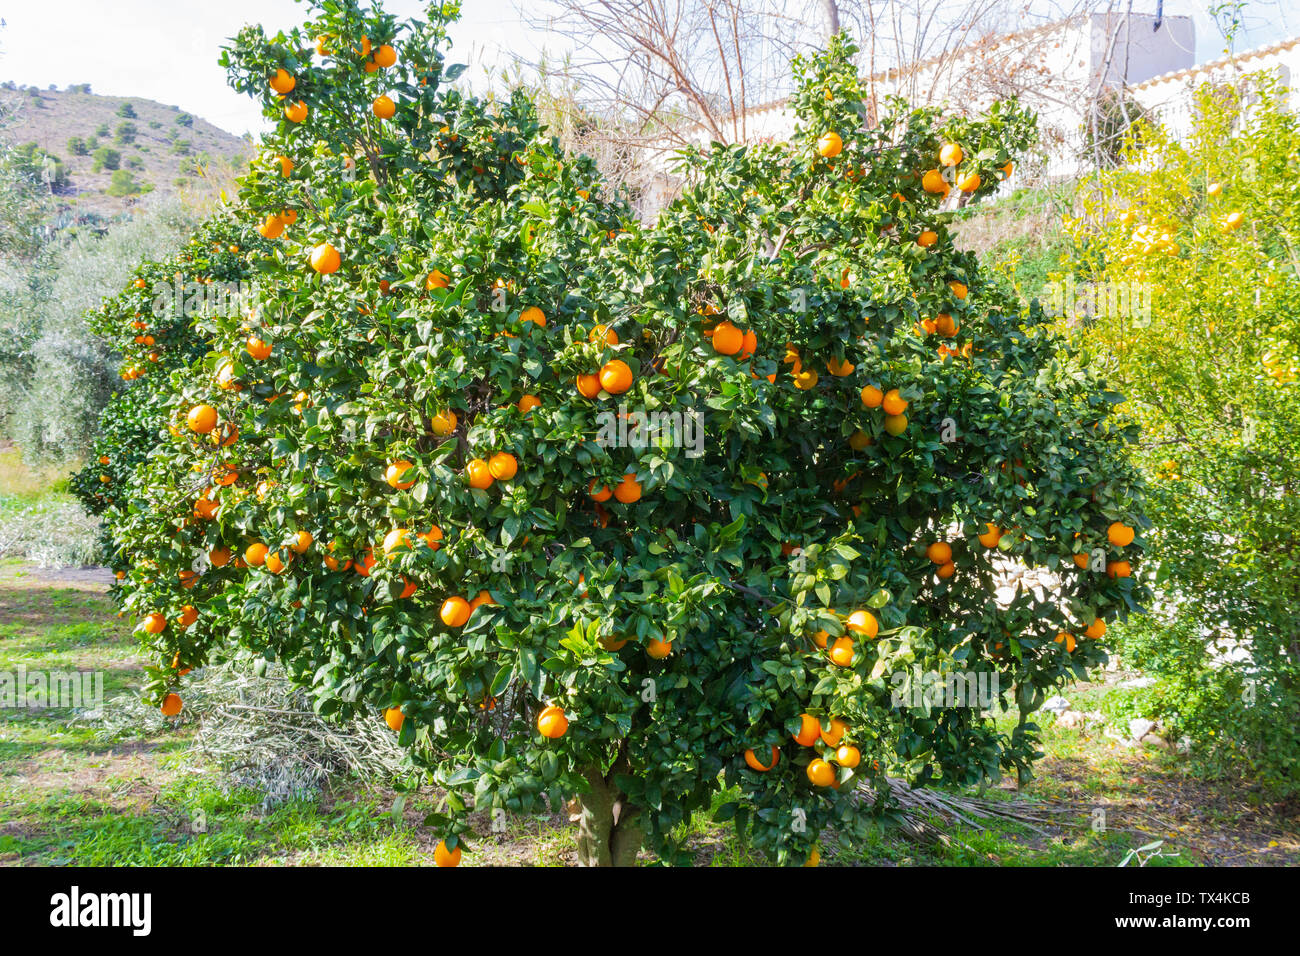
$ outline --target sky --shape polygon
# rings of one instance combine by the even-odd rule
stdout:
[[[234,134],[265,129],[257,104],[230,89],[216,60],[222,43],[246,24],[260,21],[270,35],[305,19],[305,5],[291,0],[17,0],[0,0],[0,79],[42,87],[89,83],[95,93],[141,97],[180,107]],[[520,0],[464,0],[462,19],[451,28],[453,47],[449,61],[469,64],[468,82],[479,89],[517,57],[534,63],[544,48],[548,55],[562,55],[565,49],[556,37],[526,27],[519,12]],[[1248,0],[1244,35],[1238,46],[1239,51],[1300,34],[1300,0]],[[1210,0],[1164,0],[1165,15],[1191,14],[1196,18],[1197,63],[1221,55],[1223,42],[1208,12]],[[420,15],[426,0],[384,0],[385,9],[399,16]],[[1157,0],[1133,0],[1133,12],[1154,13]],[[57,48],[50,42],[52,31],[58,35]],[[524,0],[534,10],[537,0]]]

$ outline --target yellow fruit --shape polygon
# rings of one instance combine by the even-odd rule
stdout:
[[[390,119],[395,113],[396,107],[394,101],[389,97],[385,95],[380,95],[372,102],[372,112],[377,118],[384,119]]]
[[[537,727],[542,736],[552,739],[557,739],[566,733],[568,726],[568,720],[562,708],[553,705],[545,708],[541,711],[537,719]]]
[[[813,746],[820,737],[821,729],[818,719],[804,712],[800,719],[800,728],[798,732],[792,735],[794,741],[802,746],[809,747]]]
[[[875,638],[878,633],[879,627],[878,621],[870,611],[864,610],[856,610],[849,615],[846,625],[850,631],[866,635],[869,638]]]
[[[806,772],[808,778],[816,787],[830,787],[836,780],[836,774],[834,768],[824,760],[818,758],[809,762]]]
[[[822,135],[817,142],[817,150],[820,155],[825,158],[832,158],[838,155],[842,150],[843,144],[840,136],[835,131],[829,131]]]
[[[964,158],[964,153],[960,145],[950,142],[944,145],[940,150],[939,159],[941,165],[946,166],[956,166],[960,164]]]
[[[891,436],[898,437],[906,430],[909,421],[905,415],[892,415],[885,418],[885,429]]]
[[[459,865],[462,854],[461,847],[457,846],[454,850],[448,850],[445,840],[439,842],[435,849],[434,854],[435,864],[439,867],[455,867]]]
[[[454,411],[449,410],[433,416],[431,422],[431,426],[434,434],[440,437],[446,437],[456,430],[458,422],[458,417]]]

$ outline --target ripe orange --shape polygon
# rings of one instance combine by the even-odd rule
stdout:
[[[576,386],[579,393],[584,397],[590,399],[595,398],[600,392],[602,387],[601,382],[598,376],[593,374],[579,374],[576,379]]]
[[[568,721],[563,709],[554,704],[543,709],[539,714],[537,720],[537,727],[542,736],[551,739],[556,739],[563,736],[567,732]]]
[[[469,604],[463,597],[453,596],[445,600],[440,609],[440,618],[446,626],[456,628],[462,627],[469,619],[471,612]]]
[[[143,625],[145,632],[151,634],[160,634],[166,627],[166,619],[163,614],[156,612],[152,612],[144,618]]]
[[[885,414],[889,416],[894,416],[901,415],[905,412],[909,405],[908,401],[901,398],[898,389],[891,389],[883,395],[880,404]]]
[[[187,416],[187,423],[191,430],[197,433],[204,434],[211,432],[217,423],[217,413],[215,408],[205,403],[192,407]]]
[[[613,635],[602,635],[600,638],[600,643],[605,650],[611,653],[615,653],[622,649],[628,643],[628,639],[619,635],[615,634]],[[588,592],[584,592],[584,598]]]
[[[765,766],[758,759],[753,749],[747,749],[744,753],[744,759],[749,767],[759,772],[766,772],[771,770],[779,761],[780,751],[776,745],[772,745],[771,750],[771,756],[769,764]]]
[[[928,248],[934,246],[938,241],[938,237],[937,233],[931,230],[923,230],[918,237],[916,241],[918,245],[924,248]]]
[[[265,558],[264,565],[267,571],[274,574],[278,574],[282,572],[288,564],[279,551],[268,552]]]
[[[878,633],[879,627],[878,621],[870,611],[864,610],[856,610],[849,615],[846,624],[847,628],[856,633],[864,634],[869,638],[875,638]]]
[[[925,172],[922,178],[922,187],[925,192],[933,194],[947,194],[950,188],[942,173],[939,169],[932,169]]]
[[[290,122],[299,123],[304,122],[308,115],[308,108],[302,100],[295,103],[284,106],[284,115]]]
[[[425,290],[442,289],[446,289],[449,285],[450,277],[439,270],[435,269],[426,275]]]
[[[1120,522],[1113,522],[1108,529],[1108,539],[1113,546],[1120,547],[1125,547],[1132,543],[1135,537],[1135,533],[1134,529]]]
[[[712,343],[714,350],[723,355],[734,355],[740,351],[743,346],[744,336],[740,329],[728,321],[722,321],[715,327],[712,336]]]
[[[244,553],[244,560],[250,566],[262,566],[265,562],[268,553],[268,549],[266,545],[260,542],[255,542],[247,547]]]
[[[389,728],[395,732],[400,731],[404,723],[405,716],[399,707],[391,707],[384,710],[384,719]]]
[[[395,104],[391,98],[386,95],[380,95],[373,100],[372,107],[372,111],[375,116],[381,119],[390,119],[395,113]]]
[[[836,780],[836,773],[833,767],[824,760],[817,758],[809,763],[806,770],[808,778],[816,787],[830,787]]]
[[[951,562],[946,562],[938,566],[935,574],[941,579],[945,580],[951,578],[955,573],[955,564]]]
[[[851,665],[854,655],[854,647],[853,640],[847,636],[840,636],[829,649],[829,659],[838,666],[846,667]]]
[[[518,468],[517,462],[514,456],[505,452],[499,452],[491,456],[488,462],[488,469],[493,479],[505,481],[512,479],[516,476]]]
[[[471,612],[484,605],[492,606],[496,604],[490,592],[483,588],[470,602],[470,606]]]
[[[180,696],[174,693],[170,693],[166,695],[160,709],[161,713],[166,717],[174,717],[180,713],[183,705]]]
[[[313,535],[309,532],[304,530],[297,533],[291,546],[296,553],[303,554],[310,548],[314,540]]]
[[[620,483],[613,489],[614,497],[620,502],[626,504],[636,503],[642,497],[642,486],[640,482],[636,481],[634,473],[626,473]]]
[[[494,483],[494,478],[486,461],[480,458],[474,458],[466,466],[465,473],[471,488],[482,490],[488,489]]]
[[[940,150],[939,159],[942,166],[956,166],[960,164],[964,158],[964,153],[960,145],[950,142],[945,144]]]
[[[588,494],[597,502],[603,502],[609,500],[613,494],[613,490],[607,486],[602,486],[598,491],[595,487],[597,479],[593,479],[589,482],[588,489]]]
[[[459,845],[453,850],[448,850],[445,840],[439,842],[435,849],[434,854],[435,864],[440,867],[456,867],[460,863],[462,852]]]
[[[431,421],[431,426],[434,434],[440,437],[445,437],[455,431],[458,423],[458,417],[454,411],[450,410],[434,415]]]
[[[926,550],[927,557],[934,563],[942,565],[950,562],[952,555],[951,547],[947,543],[939,541],[931,543]]]
[[[1111,561],[1107,563],[1107,575],[1113,579],[1118,578],[1125,578],[1131,576],[1132,571],[1130,562],[1121,560],[1119,561]]]
[[[1075,650],[1076,644],[1076,640],[1073,635],[1066,632],[1059,632],[1054,639],[1054,643],[1064,644],[1066,651],[1071,653]]]
[[[1104,636],[1107,630],[1107,625],[1102,619],[1098,618],[1085,630],[1085,636],[1091,639],[1098,639]]]
[[[672,642],[668,641],[664,641],[657,638],[653,638],[646,644],[646,653],[651,659],[660,660],[667,658],[672,652]]]
[[[271,239],[278,238],[283,232],[285,224],[278,216],[272,215],[268,215],[257,230],[264,238]]]
[[[1002,532],[997,526],[992,523],[986,523],[987,531],[983,534],[979,535],[978,539],[985,548],[991,549],[996,547],[999,543]]]
[[[936,332],[942,336],[947,337],[952,337],[956,335],[957,327],[953,317],[948,313],[941,313],[936,317],[934,325]]]
[[[434,523],[428,532],[419,536],[427,543],[431,550],[436,551],[440,549],[444,535],[442,529]]]
[[[1072,559],[1078,568],[1083,569],[1087,569],[1091,559],[1090,553],[1085,552],[1073,554]]]
[[[517,404],[517,408],[522,414],[526,414],[542,404],[540,398],[532,394],[524,394]]]
[[[633,382],[633,375],[629,366],[621,360],[615,359],[602,366],[599,375],[599,381],[604,390],[613,395],[622,394],[630,388]]]
[[[383,554],[387,557],[398,548],[409,550],[411,546],[409,531],[403,528],[394,528],[388,532],[382,543]]]
[[[836,762],[842,766],[851,769],[856,767],[860,764],[861,755],[858,749],[850,745],[843,745],[836,750],[835,757]]]
[[[372,59],[376,66],[382,68],[392,67],[397,62],[397,56],[396,52],[392,46],[385,44],[374,51]]]
[[[399,460],[388,465],[385,471],[385,481],[393,488],[399,490],[406,490],[414,485],[415,479],[404,480],[404,476],[414,467],[411,462],[404,460]]]
[[[841,138],[835,131],[828,131],[820,137],[817,143],[817,151],[823,158],[834,158],[842,151],[843,145]]]
[[[222,568],[228,564],[231,556],[230,549],[223,547],[219,547],[212,550],[208,553],[209,561],[213,568]]]
[[[286,178],[290,176],[294,166],[292,159],[283,155],[275,156],[275,162],[279,163],[281,175]]]
[[[861,391],[861,400],[864,407],[869,408],[873,408],[880,407],[883,401],[883,394],[881,390],[875,386],[871,385],[867,385]]]
[[[834,747],[838,746],[843,736],[848,730],[848,724],[844,720],[837,718],[833,718],[830,722],[830,729],[820,732],[820,737],[823,742],[830,747]]]
[[[980,186],[982,181],[980,175],[975,172],[971,172],[962,177],[958,182],[958,187],[964,192],[975,192]]]
[[[806,747],[813,746],[819,738],[821,733],[820,723],[817,718],[804,712],[800,717],[801,722],[799,731],[792,736],[796,743]]]
[[[605,324],[599,324],[592,328],[587,339],[591,342],[596,342],[603,338],[607,344],[612,346],[619,344],[619,338],[616,332],[610,329]]]
[[[547,323],[544,311],[535,306],[531,306],[524,309],[520,316],[520,321],[533,323],[539,327],[544,328]]]
[[[851,374],[855,369],[855,365],[849,362],[845,359],[839,359],[832,357],[826,361],[827,368],[831,375],[838,377],[845,377]]]
[[[949,280],[948,285],[954,296],[958,299],[964,300],[968,294],[968,287],[963,283],[957,280]]]
[[[740,359],[747,359],[753,356],[757,348],[757,339],[756,334],[752,329],[746,331],[742,338],[742,347],[740,353]]]
[[[321,243],[314,247],[310,256],[310,266],[318,273],[324,275],[331,274],[337,271],[341,265],[341,257],[337,250],[329,243]]]
[[[377,560],[374,554],[373,548],[367,548],[361,558],[357,560],[354,566],[358,575],[364,577],[368,577],[375,565]],[[345,563],[344,570],[348,566]]]
[[[254,360],[263,360],[269,357],[272,351],[271,344],[260,338],[254,336],[249,338],[246,343],[246,347],[249,354]]]
[[[273,91],[281,95],[287,94],[293,90],[296,85],[296,81],[294,77],[281,67],[269,80],[269,84]]]

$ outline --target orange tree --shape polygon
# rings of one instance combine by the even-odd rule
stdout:
[[[118,371],[123,384],[101,413],[100,426],[86,464],[72,476],[70,485],[89,513],[104,517],[106,531],[114,528],[120,516],[107,517],[106,512],[123,510],[131,499],[128,487],[140,465],[162,444],[162,434],[180,423],[166,418],[171,394],[164,384],[175,370],[187,367],[209,350],[209,342],[194,335],[193,317],[203,311],[230,308],[246,290],[252,263],[265,249],[265,242],[247,222],[247,216],[227,207],[199,225],[185,247],[167,260],[140,262],[122,292],[103,301],[87,318],[89,328],[120,355]]]
[[[1124,150],[1124,164],[1084,188],[1081,215],[1069,221],[1076,308],[1088,288],[1105,290],[1082,332],[1097,361],[1129,395],[1128,410],[1144,431],[1134,456],[1151,482],[1152,554],[1161,599],[1158,611],[1124,631],[1125,651],[1160,679],[1135,705],[1193,740],[1193,757],[1218,776],[1239,777],[1244,770],[1273,797],[1286,798],[1300,790],[1300,646],[1300,501],[1294,493],[1300,480],[1300,239],[1300,120],[1268,76],[1252,74],[1233,86],[1207,85],[1196,91],[1193,128],[1179,136],[1157,125],[1142,124]],[[1232,644],[1249,653],[1223,659]]]
[[[563,156],[520,95],[488,105],[439,86],[455,75],[438,52],[452,7],[431,8],[427,23],[401,23],[352,3],[327,2],[307,25],[276,37],[245,29],[225,56],[235,87],[259,96],[276,124],[239,197],[275,245],[257,264],[261,294],[253,311],[195,319],[212,351],[172,379],[167,410],[188,423],[135,472],[137,495],[112,528],[129,573],[123,592],[159,665],[149,692],[177,713],[181,675],[227,639],[285,666],[323,714],[384,719],[448,796],[428,820],[443,834],[436,862],[460,861],[470,810],[528,813],[578,796],[582,861],[627,864],[644,844],[674,862],[678,825],[712,804],[773,859],[805,861],[828,825],[850,835],[889,807],[886,774],[972,784],[1027,770],[1036,752],[1031,714],[1051,688],[1105,660],[1104,624],[1141,600],[1131,578],[1103,573],[1108,558],[1137,558],[1144,517],[1108,393],[1043,322],[1000,317],[971,256],[955,252],[938,199],[955,187],[976,200],[994,189],[1032,133],[1032,120],[1010,103],[978,121],[902,112],[866,131],[850,43],[838,37],[824,56],[799,62],[798,127],[789,144],[713,149],[683,158],[686,191],[650,229],[604,189],[590,160]],[[893,698],[915,673],[998,677],[993,703],[1021,711],[1015,732],[1003,735],[968,700]],[[1020,563],[1062,570],[1054,591],[995,594],[997,567]]]

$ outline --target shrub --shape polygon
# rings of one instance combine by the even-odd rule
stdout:
[[[117,110],[115,115],[128,119],[133,119],[138,117],[132,105],[129,101],[121,104]]]
[[[97,173],[106,170],[115,170],[119,168],[121,155],[118,151],[108,147],[100,147],[93,152],[93,171]]]
[[[74,155],[81,156],[89,155],[90,150],[84,138],[77,136],[69,138],[67,145],[69,152]]]
[[[989,195],[1033,124],[1014,104],[1000,104],[982,121],[895,112],[875,131],[860,130],[864,93],[843,36],[821,58],[797,62],[799,126],[790,144],[712,149],[683,159],[690,186],[653,229],[642,228],[585,157],[565,157],[521,93],[488,105],[446,87],[461,71],[444,65],[445,8],[410,24],[331,0],[305,26],[268,40],[260,27],[246,27],[223,57],[236,88],[257,95],[277,127],[239,188],[246,222],[277,238],[258,260],[258,307],[198,317],[190,334],[211,351],[155,386],[172,428],[128,476],[110,518],[125,607],[150,621],[150,699],[157,701],[226,640],[281,664],[325,716],[389,721],[415,760],[451,793],[430,819],[451,849],[463,842],[468,807],[528,813],[580,798],[580,855],[586,863],[629,863],[642,843],[675,862],[674,831],[728,787],[738,794],[718,811],[774,859],[804,861],[827,826],[859,834],[890,807],[887,775],[980,784],[1028,769],[1037,752],[1032,713],[1054,688],[1107,659],[1101,624],[1140,606],[1142,588],[1099,572],[1108,556],[1139,559],[1142,544],[1107,545],[1109,526],[1146,527],[1110,394],[1041,318],[1005,318],[971,256],[953,251],[946,216],[920,184],[948,140],[962,144],[972,199]],[[1000,678],[998,705],[1020,713],[1011,735],[968,706],[894,706],[892,677],[912,668]],[[997,602],[995,570],[1003,559],[1058,571],[1059,588]],[[681,431],[645,436],[630,418],[650,410],[701,425],[700,455]],[[294,75],[307,117],[294,123],[266,82],[280,67]],[[397,48],[396,66],[367,71],[361,39]],[[396,103],[392,121],[375,122],[371,104],[381,92]],[[309,53],[318,34],[337,52],[320,61]],[[842,131],[844,151],[820,148],[827,131]]]
[[[1300,623],[1300,433],[1300,285],[1294,267],[1300,194],[1300,122],[1271,81],[1256,75],[1235,88],[1207,86],[1198,91],[1193,132],[1178,140],[1161,127],[1146,123],[1126,146],[1124,166],[1101,176],[1083,190],[1083,216],[1069,222],[1075,245],[1070,264],[1080,293],[1091,284],[1149,303],[1149,308],[1093,308],[1083,328],[1084,339],[1129,398],[1128,411],[1144,430],[1135,457],[1151,481],[1152,546],[1162,607],[1152,619],[1123,631],[1134,656],[1164,682],[1159,715],[1192,737],[1196,755],[1213,772],[1234,778],[1248,772],[1277,799],[1300,793],[1300,664],[1296,641]],[[1226,660],[1221,652],[1225,642],[1249,652]]]
[[[142,191],[142,185],[136,182],[132,173],[124,169],[118,169],[113,172],[109,186],[105,193],[110,196],[119,197],[138,194]]]

